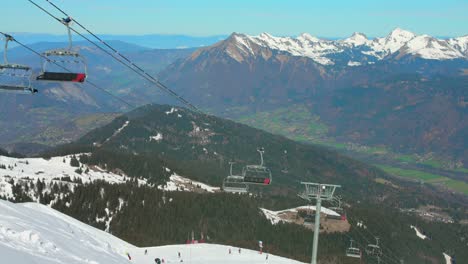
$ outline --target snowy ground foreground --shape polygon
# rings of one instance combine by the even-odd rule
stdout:
[[[7,182],[14,178],[16,183],[19,181],[36,181],[39,179],[48,182],[63,182],[58,178],[65,177],[70,177],[71,180],[77,179],[81,179],[83,183],[98,180],[103,180],[112,183],[125,183],[125,180],[129,178],[125,176],[107,172],[96,166],[88,167],[87,165],[81,164],[83,173],[81,174],[74,171],[78,168],[70,165],[71,156],[53,157],[49,160],[46,160],[42,158],[23,158],[23,159],[0,156],[0,165],[4,165],[6,169],[0,168],[0,195],[6,195],[7,197],[11,197],[11,185]],[[146,180],[139,180],[140,184],[145,184]],[[85,174],[86,168],[89,168],[89,172]],[[76,154],[77,158],[80,154]]]
[[[271,255],[265,261],[266,253],[261,255],[255,251],[244,249],[238,254],[238,249],[228,246],[208,244],[179,245],[145,248],[138,248],[105,232],[92,227],[43,205],[34,203],[14,204],[0,199],[0,256],[2,263],[28,264],[33,263],[37,264],[56,263],[72,264],[77,263],[109,264],[118,263],[130,263],[143,264],[154,263],[155,258],[165,259],[165,263],[178,263],[182,259],[184,263],[202,264],[237,263],[260,263],[297,264],[302,263],[296,261]],[[182,255],[180,260],[177,255],[179,251]],[[131,256],[132,260],[128,260],[127,253]],[[149,253],[144,254],[146,248]],[[227,253],[232,249],[231,254]]]
[[[427,238],[427,236],[426,236],[419,231],[416,227],[411,225],[410,227],[415,230],[416,234],[419,238],[423,239],[423,240]]]
[[[272,211],[267,209],[261,208],[262,211],[268,220],[270,220],[272,224],[276,224],[280,222],[289,222],[288,219],[281,218],[281,214],[292,212],[296,213],[301,210],[311,210],[315,211],[317,207],[313,206],[301,206],[299,207],[294,208],[278,211]],[[340,216],[339,214],[332,210],[324,207],[322,205],[321,209],[321,213],[328,215],[336,216]]]
[[[452,259],[448,254],[444,253],[443,253],[445,260],[446,264],[451,264],[452,263]]]
[[[216,192],[220,191],[220,187],[215,187],[199,182],[183,177],[174,173],[170,177],[169,181],[167,182],[165,186],[160,185],[158,188],[161,189],[168,191],[190,191],[203,190],[209,192]]]

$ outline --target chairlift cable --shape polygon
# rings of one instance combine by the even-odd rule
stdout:
[[[98,45],[93,41],[76,30],[71,27],[70,28],[73,32],[77,34],[95,46],[99,49],[107,54],[112,57],[120,63],[155,85],[175,98],[193,110],[200,113],[202,112],[199,109],[182,97],[155,78],[149,74],[115,49],[85,27],[80,23],[73,19],[75,23],[94,37],[98,40],[104,45],[113,51],[122,58],[130,64],[126,63],[107,50]],[[27,0],[31,3],[61,23],[62,23],[60,19],[52,14],[36,3],[31,0]],[[46,0],[46,1],[63,14],[68,17],[70,17],[68,14],[50,1]]]

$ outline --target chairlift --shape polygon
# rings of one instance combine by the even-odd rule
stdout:
[[[376,244],[368,244],[366,248],[366,254],[370,256],[382,256],[382,250],[379,246],[379,238],[376,237]]]
[[[3,64],[0,64],[0,89],[2,92],[17,93],[26,93],[33,94],[37,92],[37,89],[34,89],[31,85],[32,69],[28,66],[17,64],[10,64],[7,59],[8,41],[14,41],[13,37],[9,35],[5,35],[4,56],[4,60]]]
[[[346,251],[346,256],[356,258],[361,258],[361,250],[359,248],[353,247],[353,241],[352,238],[350,242],[350,246]]]
[[[230,162],[230,173],[223,181],[223,191],[233,193],[247,193],[248,191],[248,186],[244,181],[244,177],[242,176],[237,175],[233,175],[232,170],[234,162]]]
[[[337,196],[333,198],[332,203],[333,206],[332,206],[328,208],[340,214],[340,216],[344,214],[345,213],[343,208],[342,205],[342,198],[339,196]]]
[[[72,38],[70,26],[73,20],[70,17],[62,19],[61,23],[67,27],[69,44],[68,48],[56,49],[42,53],[43,58],[41,73],[36,78],[36,80],[46,81],[69,82],[83,83],[87,77],[87,65],[85,59],[78,52],[72,51]]]
[[[247,165],[243,168],[243,172],[242,174],[244,178],[244,182],[250,184],[258,184],[267,185],[271,184],[272,179],[272,175],[270,170],[266,167],[264,166],[264,162],[263,158],[264,148],[260,148],[256,150],[259,152],[261,161],[259,165]]]

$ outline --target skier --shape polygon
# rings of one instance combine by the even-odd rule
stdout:
[[[231,254],[231,248],[229,248],[229,254]]]
[[[241,254],[241,248],[238,249],[239,254]]]
[[[182,253],[178,252],[178,258],[181,258],[181,254]]]
[[[127,253],[127,256],[130,261],[131,259],[131,257],[129,253]]]
[[[145,253],[143,254],[147,255],[147,249],[145,249]]]
[[[269,256],[267,252],[266,256],[266,260],[268,260],[268,256]]]

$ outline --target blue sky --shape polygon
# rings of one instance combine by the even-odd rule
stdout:
[[[428,34],[436,36],[458,36],[468,34],[468,0],[390,0],[386,1],[380,0],[322,0],[291,0],[285,1],[271,0],[131,0],[51,0],[65,10],[73,17],[96,33],[107,34],[180,34],[201,36],[229,34],[233,32],[240,32],[254,35],[263,32],[268,32],[274,35],[297,35],[304,32],[323,37],[339,37],[348,36],[355,31],[363,32],[369,36],[384,36],[394,28],[399,27],[421,34]],[[11,32],[26,32],[64,34],[64,28],[26,0],[3,0],[2,7],[3,11],[0,17],[0,31]],[[54,9],[44,0],[33,0],[50,10]],[[55,11],[54,14],[61,15]]]

